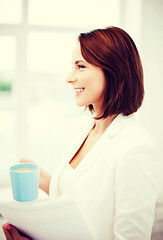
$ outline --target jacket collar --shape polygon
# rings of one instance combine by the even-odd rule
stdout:
[[[105,132],[106,132],[107,135],[111,138],[112,138],[117,135],[119,134],[119,133],[123,128],[130,120],[134,118],[134,114],[132,114],[128,116],[124,116],[123,114],[120,114],[116,116],[116,117],[111,123],[108,127]]]

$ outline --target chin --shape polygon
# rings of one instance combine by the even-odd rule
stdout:
[[[87,105],[87,104],[81,101],[76,101],[76,105],[79,107],[83,107]]]

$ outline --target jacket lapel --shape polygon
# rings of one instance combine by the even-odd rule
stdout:
[[[68,147],[65,151],[64,149],[65,152],[63,156],[63,160],[61,162],[58,166],[55,172],[55,174],[52,179],[52,181],[50,185],[50,197],[56,197],[60,195],[60,193],[58,187],[59,177],[62,172],[66,166],[68,164],[80,147],[90,131],[93,128],[94,124],[94,120],[90,119],[86,122],[88,123],[81,126],[80,127],[81,131],[77,133],[79,134],[78,135],[71,144],[70,143]]]

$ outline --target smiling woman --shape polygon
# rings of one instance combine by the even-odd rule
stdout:
[[[139,109],[142,103],[144,95],[143,73],[142,66],[139,54],[134,42],[128,34],[122,29],[115,27],[110,27],[103,29],[97,29],[87,33],[83,33],[79,35],[79,40],[75,46],[72,56],[73,69],[68,76],[66,81],[75,89],[77,106],[87,106],[91,112],[95,113],[94,122],[87,122],[88,126],[84,128],[80,125],[82,129],[82,134],[78,131],[79,142],[75,146],[71,145],[65,159],[52,179],[50,187],[50,194],[54,199],[63,196],[71,195],[76,201],[87,224],[94,240],[111,240],[115,239],[119,240],[123,239],[128,240],[136,239],[143,240],[150,240],[154,219],[155,207],[159,195],[161,183],[161,163],[158,151],[156,145],[150,136],[143,127],[135,119],[133,113]],[[75,172],[70,171],[69,164]]]
[[[73,68],[66,81],[71,84],[75,91],[77,106],[87,106],[95,115],[92,119],[87,119],[78,125],[76,138],[74,138],[66,152],[64,144],[62,148],[65,154],[63,159],[56,170],[53,177],[42,169],[40,173],[40,180],[44,183],[44,189],[40,183],[40,188],[50,195],[51,198],[55,200],[61,197],[71,197],[75,201],[90,232],[93,240],[133,240],[137,239],[142,240],[150,240],[155,216],[155,209],[158,199],[162,183],[161,160],[157,146],[150,135],[142,125],[135,119],[134,114],[142,104],[144,93],[143,77],[142,66],[138,51],[131,37],[122,29],[115,27],[110,27],[103,29],[99,29],[83,34],[79,34],[79,40],[76,45],[73,52],[72,59]],[[15,240],[17,238],[13,231],[13,227],[4,225],[4,231],[11,234]],[[28,163],[29,160],[22,160]]]

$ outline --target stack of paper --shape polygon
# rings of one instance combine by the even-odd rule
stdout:
[[[77,206],[73,200],[69,199],[59,198],[60,199],[52,200],[47,199],[41,200],[37,200],[33,202],[25,203],[20,203],[13,200],[7,201],[0,201],[0,212],[7,221],[17,227],[18,229],[26,234],[34,240],[80,240],[90,240],[92,239],[88,229],[83,219]]]

